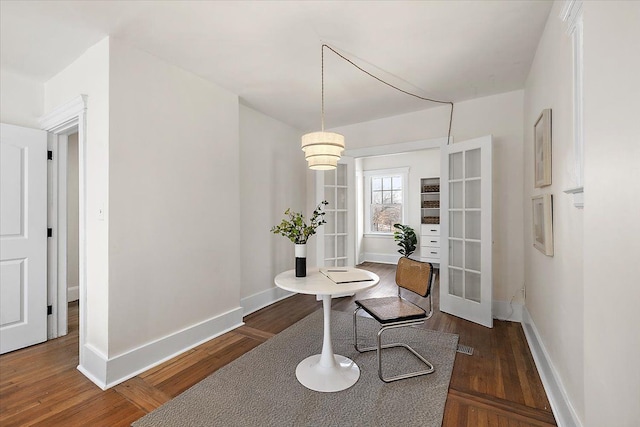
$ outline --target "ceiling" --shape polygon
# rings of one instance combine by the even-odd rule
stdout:
[[[327,43],[368,71],[390,83],[421,96],[456,102],[522,88],[552,4],[548,1],[53,1],[2,1],[0,5],[0,64],[3,71],[10,71],[43,82],[55,75],[92,45],[109,35],[209,80],[240,96],[243,103],[304,131],[316,131],[320,124],[321,78],[321,43]],[[434,104],[408,96],[383,85],[325,49],[324,62],[325,98],[325,124],[329,128],[430,108]]]

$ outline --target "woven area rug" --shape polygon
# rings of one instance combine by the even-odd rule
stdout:
[[[219,370],[154,411],[134,423],[134,427],[161,426],[421,426],[441,426],[442,419],[459,336],[416,328],[402,328],[386,332],[384,342],[403,339],[434,364],[436,370],[432,374],[385,384],[377,377],[377,361],[375,351],[361,354],[354,350],[352,343],[352,315],[332,310],[332,331],[334,352],[350,358],[360,367],[360,378],[355,385],[343,391],[332,393],[315,392],[304,387],[296,379],[295,370],[298,363],[308,356],[321,353],[323,329],[322,310],[318,310]],[[414,357],[404,349],[388,349],[384,361],[385,375],[392,375],[406,369],[421,368]],[[363,344],[374,344],[377,322],[364,318],[358,322]]]

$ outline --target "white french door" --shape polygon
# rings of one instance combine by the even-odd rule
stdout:
[[[335,170],[319,171],[316,176],[316,204],[325,199],[330,203],[324,208],[326,224],[318,229],[317,250],[317,263],[319,267],[344,266],[353,266],[355,262],[355,190],[354,158],[342,156]]]
[[[491,135],[446,146],[441,149],[441,204],[443,211],[441,217],[441,232],[442,242],[440,284],[440,310],[488,327],[493,327],[492,304],[492,141]]]
[[[45,341],[47,336],[47,135],[44,131],[1,124],[0,129],[0,354]]]

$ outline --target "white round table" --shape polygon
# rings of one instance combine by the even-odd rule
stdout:
[[[364,273],[373,280],[337,284],[317,270],[313,271],[307,271],[307,276],[301,278],[295,277],[295,271],[291,270],[281,273],[275,277],[275,284],[282,289],[293,292],[321,296],[323,303],[324,326],[323,343],[321,354],[310,356],[299,363],[296,369],[296,377],[301,384],[310,389],[321,392],[334,392],[346,389],[356,383],[360,374],[358,366],[349,358],[334,354],[331,337],[331,296],[339,294],[352,293],[375,286],[379,283],[379,277],[371,272],[350,267],[337,267],[329,269],[355,271]]]

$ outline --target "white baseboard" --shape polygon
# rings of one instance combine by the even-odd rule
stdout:
[[[286,291],[280,288],[274,287],[258,293],[241,299],[240,304],[243,310],[243,317],[248,315],[258,310],[276,302],[294,295],[294,293]]]
[[[401,255],[388,254],[380,253],[364,253],[364,262],[371,262],[389,264],[397,264],[399,259],[400,259]]]
[[[108,389],[203,343],[232,330],[242,325],[242,308],[238,307],[234,309],[134,349],[108,359],[89,345],[85,346],[78,369],[93,382],[104,390]]]
[[[522,315],[523,305],[520,303],[511,303],[508,301],[500,301],[494,300],[492,303],[492,310],[494,319],[510,321],[517,322],[522,322]]]
[[[558,426],[561,427],[583,427],[569,399],[564,386],[549,356],[532,319],[526,307],[522,308],[522,324],[525,335],[536,365]]]
[[[106,383],[108,361],[106,356],[89,344],[85,344],[80,350],[80,363],[77,369],[104,391],[107,388]]]
[[[70,302],[75,301],[79,299],[79,286],[75,285],[76,286],[68,286],[67,291],[67,302]]]

